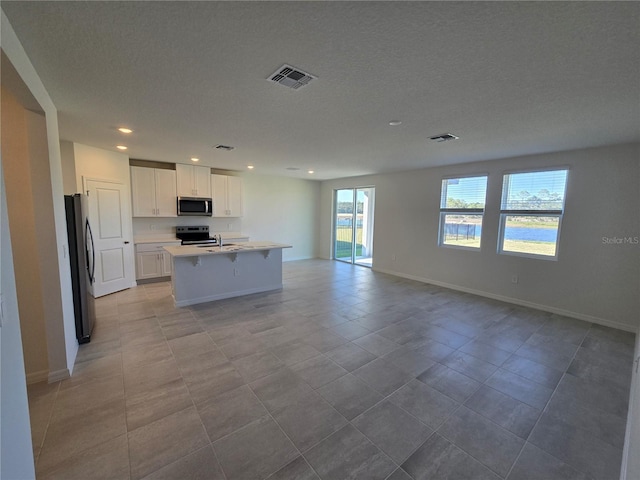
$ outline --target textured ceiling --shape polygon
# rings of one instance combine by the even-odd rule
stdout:
[[[310,178],[306,171],[313,168],[315,180],[627,142],[640,140],[640,3],[596,2],[14,2],[3,0],[2,7],[59,110],[60,138],[112,150],[117,143],[126,143],[130,157],[186,163],[195,155],[207,166],[240,170],[252,163],[258,173]],[[292,90],[265,79],[285,62],[319,77],[301,90]],[[430,143],[427,137],[447,132],[455,133],[461,139],[444,143]],[[115,130],[122,124],[134,129],[134,134],[125,138]],[[232,153],[212,149],[215,144],[236,146]],[[402,120],[401,126],[388,126],[390,120]]]

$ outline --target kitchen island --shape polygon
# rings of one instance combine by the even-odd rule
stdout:
[[[225,245],[221,247],[208,245],[178,246],[167,246],[163,248],[171,255],[172,269],[172,287],[175,305],[180,307],[245,295],[280,289],[282,288],[282,249],[292,246],[265,241],[259,241]]]

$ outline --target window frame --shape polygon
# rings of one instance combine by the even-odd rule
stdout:
[[[503,172],[502,183],[501,201],[499,215],[499,226],[497,244],[497,254],[551,261],[558,261],[560,246],[560,239],[562,223],[565,212],[565,205],[566,201],[570,168],[567,166],[557,166],[555,167],[540,168],[509,171]],[[557,171],[562,171],[566,172],[563,196],[562,199],[562,206],[561,210],[551,209],[540,210],[536,209],[508,209],[502,208],[505,203],[505,196],[509,194],[505,189],[505,178],[510,175],[533,173],[541,173],[554,172]],[[505,251],[504,246],[506,227],[506,218],[521,216],[545,217],[558,218],[558,223],[555,246],[555,252],[554,256],[527,252]]]
[[[479,252],[482,247],[482,228],[486,207],[486,202],[488,187],[489,173],[473,173],[475,174],[445,176],[441,178],[439,218],[438,237],[438,247],[448,248]],[[443,192],[444,182],[455,179],[461,180],[471,178],[485,178],[484,199],[484,208],[454,208],[442,207]],[[466,215],[468,214],[481,216],[481,220],[480,245],[477,247],[473,246],[457,245],[445,243],[445,234],[446,216],[452,214]]]

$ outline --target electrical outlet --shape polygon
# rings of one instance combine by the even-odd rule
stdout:
[[[391,260],[394,261],[396,261],[396,255],[394,252],[391,256]]]
[[[234,271],[234,276],[239,276],[240,273],[238,268],[235,268]]]
[[[512,275],[511,280],[512,283],[514,284],[518,284],[519,280],[518,275]]]
[[[230,223],[226,226],[228,227],[228,231],[231,231],[233,229],[233,225],[234,224]]]
[[[151,226],[150,224],[150,230],[153,231],[156,229],[156,225],[152,224]]]

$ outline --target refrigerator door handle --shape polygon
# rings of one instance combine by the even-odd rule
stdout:
[[[90,226],[88,218],[87,217],[85,224],[85,250],[87,265],[87,269],[89,276],[89,280],[91,285],[95,282],[95,256],[94,241],[91,227]],[[91,263],[89,260],[89,247],[91,250]]]

